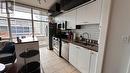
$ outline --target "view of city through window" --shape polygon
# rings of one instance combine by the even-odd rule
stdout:
[[[47,36],[48,19],[48,17],[46,14],[45,16],[45,12],[40,10],[34,10],[33,8],[33,21],[34,25],[33,23],[34,26],[32,26],[32,19],[31,8],[27,8],[18,6],[15,6],[15,10],[13,14],[10,14],[10,24],[8,24],[7,17],[8,19],[7,14],[4,14],[0,13],[0,37],[8,39],[6,38],[10,38],[9,32],[10,34],[11,32],[11,35],[14,41],[15,40],[16,40],[17,37],[23,38],[24,37],[31,37],[32,35],[37,36]],[[9,25],[11,30],[12,31],[9,31]],[[33,27],[34,29],[34,35],[33,32]]]
[[[0,18],[0,37],[7,38],[9,38],[9,32],[7,20],[6,18]]]
[[[26,36],[31,36],[32,34],[32,25],[31,21],[26,20],[12,19],[11,20],[11,32],[13,37]]]

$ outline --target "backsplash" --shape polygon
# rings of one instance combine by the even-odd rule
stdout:
[[[99,39],[100,30],[99,29],[99,25],[95,24],[91,24],[93,25],[85,25],[81,26],[81,29],[77,29],[72,31],[74,32],[79,36],[84,33],[86,32],[89,33],[90,37],[90,39],[97,40]]]

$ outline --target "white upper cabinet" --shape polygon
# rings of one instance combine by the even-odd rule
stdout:
[[[68,22],[67,27],[67,29],[76,29],[76,25],[92,24],[100,24],[101,10],[101,3],[102,5],[101,1],[103,0],[97,0],[93,2],[79,8],[68,12],[62,14],[56,17],[56,21],[57,19],[59,23],[60,20],[60,22],[67,21]]]
[[[64,17],[60,15],[56,17],[55,18],[55,22],[59,24],[60,23],[62,22],[63,18]]]
[[[67,21],[67,29],[75,29],[76,27],[76,12],[78,11],[74,10],[69,12],[68,12],[64,14],[64,20]]]
[[[99,24],[100,22],[101,6],[101,0],[97,0],[93,2],[84,6],[77,9],[77,24]]]
[[[67,29],[76,29],[76,10],[72,10],[74,11],[67,12],[60,15],[56,17],[55,16],[55,21],[58,23],[64,23],[62,22],[67,21]]]

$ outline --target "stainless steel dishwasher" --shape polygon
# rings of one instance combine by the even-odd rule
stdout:
[[[61,52],[61,56],[68,61],[69,61],[69,43],[67,42],[62,41],[62,45]]]

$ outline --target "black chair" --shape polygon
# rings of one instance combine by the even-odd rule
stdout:
[[[4,41],[3,46],[0,51],[0,63],[6,64],[13,63],[14,63],[16,59],[15,46],[13,42],[5,42]]]

